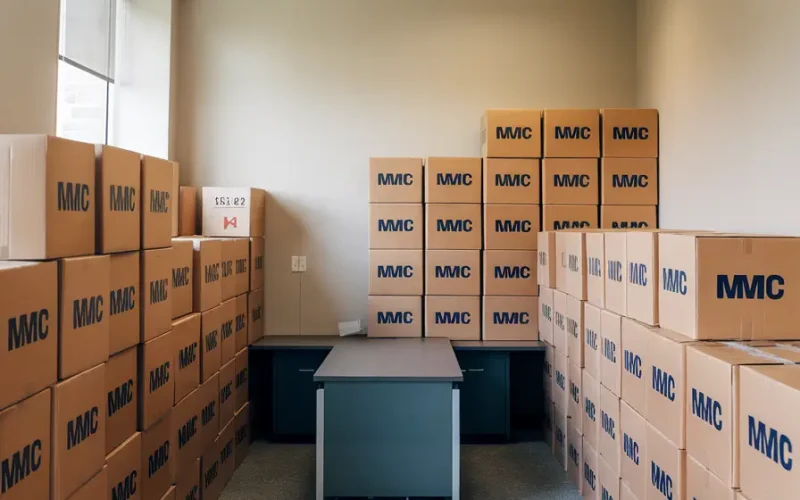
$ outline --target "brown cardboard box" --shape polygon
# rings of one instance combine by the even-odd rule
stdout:
[[[635,157],[654,158],[658,157],[659,148],[658,139],[658,111],[654,109],[620,109],[608,108],[601,109],[602,121],[603,157]]]
[[[3,500],[49,500],[51,481],[51,389],[47,388],[37,394],[0,411],[0,456],[6,467],[10,467],[11,478],[3,478]]]
[[[553,377],[553,370],[555,351],[551,344],[545,344],[545,353],[543,365],[543,370],[544,382],[543,382],[545,397],[545,403],[554,401],[553,384],[554,384]]]
[[[558,408],[554,406],[554,418],[553,422],[554,432],[554,443],[553,452],[556,459],[564,471],[566,471],[567,449],[567,429],[568,421],[565,413],[562,413]]]
[[[142,479],[139,485],[140,500],[160,500],[175,481],[175,454],[171,453],[175,444],[171,436],[172,409],[161,420],[142,433]]]
[[[201,383],[206,381],[219,370],[221,365],[222,353],[222,347],[220,333],[219,329],[221,324],[221,312],[219,306],[202,313],[201,318]]]
[[[169,247],[172,235],[172,212],[176,201],[172,199],[173,181],[173,162],[149,156],[143,156],[141,166],[141,249],[148,249]]]
[[[549,205],[597,205],[599,201],[599,190],[598,161],[593,158],[547,158],[542,161],[542,203]]]
[[[583,350],[584,368],[587,373],[599,382],[601,374],[600,364],[601,362],[601,342],[600,335],[602,326],[600,309],[588,303],[583,303],[584,345]]]
[[[544,114],[544,128],[543,132],[544,140],[544,157],[585,158],[596,158],[600,156],[600,114],[598,109],[545,109]]]
[[[235,355],[235,368],[236,372],[235,385],[235,402],[236,400],[235,410],[237,410],[244,406],[249,400],[249,388],[248,384],[249,372],[249,363],[248,350],[244,349]]]
[[[423,204],[369,204],[370,225],[369,234],[369,249],[423,249]],[[255,285],[251,283],[251,290]]]
[[[582,480],[583,464],[582,436],[579,430],[573,425],[573,421],[568,420],[567,427],[567,455],[566,466],[568,478],[578,489],[578,493],[583,493],[583,484]]]
[[[476,296],[480,295],[481,268],[480,264],[481,252],[477,250],[430,250],[426,252],[425,264],[426,268],[425,285],[425,295],[453,295]]]
[[[141,335],[140,342],[147,342],[170,330],[172,322],[171,278],[173,267],[173,248],[166,248],[154,250],[141,251],[141,288],[142,302],[140,307],[141,313]]]
[[[247,291],[245,284],[245,277],[249,277],[247,270],[247,262],[249,258],[249,240],[241,238],[235,239],[225,239],[221,240],[221,278],[220,282],[221,292],[221,300],[225,301]],[[237,278],[237,270],[241,269],[240,273],[241,279]]]
[[[642,205],[601,205],[601,223],[599,227],[609,229],[634,229],[657,228],[657,207],[653,205],[644,206]]]
[[[685,499],[686,451],[679,449],[652,425],[647,423],[647,459],[646,468],[649,472],[649,479],[646,483],[646,492],[645,499],[650,500],[656,500],[673,498],[677,500]]]
[[[249,403],[247,403],[237,411],[234,416],[235,432],[235,459],[236,469],[240,466],[248,454],[250,445],[250,436]]]
[[[621,451],[621,477],[624,484],[628,486],[637,499],[645,499],[650,469],[648,459],[647,439],[648,435],[648,426],[646,420],[623,400],[620,404],[620,431],[622,444]]]
[[[567,415],[570,420],[570,425],[575,427],[583,435],[582,425],[583,421],[582,417],[583,413],[582,374],[581,368],[574,363],[569,358],[567,359],[568,381],[568,396]]]
[[[596,500],[599,498],[598,455],[591,443],[584,437],[582,443],[582,454],[583,458],[582,475],[582,492],[584,500]]]
[[[538,295],[536,256],[536,251],[504,250],[488,250],[483,252],[484,263],[483,267],[484,277],[484,295],[491,296],[534,296]]]
[[[554,323],[553,346],[561,353],[566,356],[568,352],[568,345],[566,325],[567,304],[566,299],[566,294],[557,290],[553,290],[553,303]]]
[[[236,314],[234,335],[236,351],[246,348],[248,345],[248,317],[247,294],[243,294],[235,297],[235,308]]]
[[[220,364],[224,364],[233,358],[236,352],[236,340],[234,336],[234,325],[236,318],[236,303],[235,299],[230,299],[221,303],[219,307],[220,330],[220,339],[222,347]]]
[[[172,320],[193,312],[193,277],[192,273],[193,265],[193,245],[191,240],[181,239],[172,239],[172,260],[171,291],[172,313]]]
[[[695,460],[687,453],[686,458],[686,473],[685,477],[686,499],[698,499],[735,500],[735,490],[731,488]]]
[[[266,190],[254,188],[204,187],[201,190],[202,204],[201,208],[202,232],[203,236],[226,237],[265,236],[265,228]]]
[[[220,426],[223,427],[229,423],[233,418],[235,409],[235,400],[234,385],[236,372],[234,358],[220,368],[219,375],[219,412]]]
[[[543,205],[542,210],[543,218],[542,229],[548,231],[568,229],[577,229],[598,228],[598,209],[597,205]]]
[[[621,480],[620,483],[620,496],[621,500],[639,500],[632,492],[630,488]]]
[[[585,238],[585,232],[567,231],[556,234],[556,253],[560,261],[557,265],[557,278],[559,289],[564,292],[580,300],[586,300],[587,292],[587,270]]]
[[[621,383],[622,367],[624,360],[624,354],[622,348],[621,317],[604,309],[601,313],[601,327],[600,334],[601,338],[600,379],[602,384],[618,397],[622,394]]]
[[[69,496],[67,500],[94,500],[101,497],[108,492],[107,468],[105,466],[87,482],[78,488],[73,494]]]
[[[620,413],[621,409],[620,398],[614,394],[600,383],[600,428],[598,440],[598,452],[613,473],[614,477],[621,478],[621,472],[622,446],[623,438],[622,429],[620,429],[621,417]]]
[[[249,291],[260,289],[264,288],[264,280],[265,238],[263,237],[250,237],[249,283]],[[420,215],[418,225],[421,229],[422,219]],[[422,248],[421,241],[418,248]]]
[[[235,249],[236,249],[233,266],[235,281],[235,295],[240,295],[246,293],[250,290],[249,281],[250,283],[250,249],[251,241],[247,239],[236,239]],[[262,245],[260,251],[260,259],[256,256],[259,263],[258,271],[262,278],[262,286],[264,270],[263,268],[264,238],[257,238]]]
[[[171,230],[171,236],[176,238],[179,234],[179,224],[180,202],[180,173],[179,164],[173,161],[172,166],[172,174],[171,199],[174,200],[171,212],[172,219]]]
[[[54,385],[52,396],[52,432],[53,452],[51,490],[51,499],[62,500],[67,498],[105,466],[105,453],[106,423],[105,414],[102,410],[106,402],[105,379],[105,363]]]
[[[541,133],[541,110],[527,109],[488,109],[484,114],[481,120],[481,155],[485,158],[540,158],[542,154]]]
[[[544,341],[553,346],[554,325],[553,304],[553,290],[542,285],[540,288],[539,303],[539,310],[538,327],[540,340]]]
[[[553,414],[554,410],[553,404],[549,399],[545,399],[544,410],[542,420],[542,425],[544,440],[550,450],[552,451],[554,440]],[[553,348],[549,347],[547,348],[551,349]]]
[[[423,250],[369,250],[369,267],[370,271],[369,288],[369,295],[407,295],[418,296],[423,294]]]
[[[249,312],[248,337],[250,346],[265,335],[264,322],[264,289],[252,290],[248,295],[248,308]]]
[[[105,498],[137,500],[140,499],[138,485],[142,478],[142,434],[138,432],[131,436],[106,456],[106,469],[109,494],[106,490],[104,495],[95,497],[91,500]]]
[[[172,485],[162,497],[161,500],[176,500],[176,486]]]
[[[187,186],[179,186],[179,205],[178,236],[191,236],[199,234],[197,223],[198,219],[198,207],[197,205],[198,191],[197,187]]]
[[[235,467],[234,434],[235,434],[234,423],[232,419],[228,424],[221,429],[217,444],[220,460],[219,470],[220,480],[224,488],[227,484],[233,475]]]
[[[555,409],[566,417],[569,403],[568,382],[568,369],[569,365],[566,355],[554,349],[553,354],[553,383],[552,392]]]
[[[603,457],[598,454],[598,482],[599,498],[609,500],[615,500],[620,499],[620,479],[618,470],[614,472],[612,469]]]
[[[135,346],[109,358],[105,371],[105,386],[108,404],[104,406],[106,422],[105,454],[110,453],[137,431],[138,405],[138,350]]]
[[[200,480],[201,472],[201,459],[199,458],[188,466],[178,472],[176,482],[176,500],[200,500]]]
[[[140,338],[140,320],[139,301],[140,271],[140,257],[139,252],[131,252],[110,255],[110,267],[109,344],[109,355],[113,355],[137,344]]]
[[[204,312],[219,305],[221,301],[221,271],[222,249],[222,240],[205,238],[191,238],[193,246],[193,312]]]
[[[800,238],[780,237],[751,237],[708,234],[672,234],[660,233],[659,238],[659,267],[663,282],[659,292],[659,313],[662,326],[695,339],[794,339],[798,337],[797,326],[800,321],[800,286],[794,286],[800,279],[800,265],[795,257],[800,251]]]
[[[4,240],[0,242],[0,259],[18,260],[22,259],[39,260],[92,254],[95,250],[95,182],[94,149],[92,145],[44,135],[2,135],[0,139],[0,157],[5,159],[0,165],[0,178],[6,179],[4,190],[4,209],[0,214],[0,226],[4,227]]]
[[[658,293],[659,289],[658,260],[658,233],[646,231],[631,231],[626,234],[626,252],[628,272],[628,279],[626,283],[626,311],[628,316],[648,325],[658,325]]]
[[[624,352],[621,361],[622,366],[621,387],[621,398],[641,415],[646,415],[647,385],[647,370],[652,366],[649,351],[649,339],[653,335],[650,328],[628,318],[622,318],[621,325],[621,339]]]
[[[481,203],[481,190],[482,162],[481,158],[429,157],[425,163],[425,203],[460,203],[477,204]]]
[[[381,158],[371,157],[369,161],[369,175],[370,179],[369,198],[369,203],[421,203],[423,192],[423,158]]]
[[[484,212],[484,248],[488,250],[536,250],[538,235],[540,228],[540,210],[539,205],[527,205],[487,204],[483,206]]]
[[[104,254],[140,250],[140,231],[141,217],[140,212],[141,156],[137,153],[109,146],[95,145],[96,169],[96,247],[97,253]]]
[[[63,380],[94,366],[107,360],[109,352],[109,322],[106,305],[108,300],[110,277],[110,256],[93,256],[63,259],[59,261],[58,269],[59,273],[59,380]]]
[[[556,235],[558,234],[553,231],[544,230],[538,233],[537,249],[538,255],[538,259],[537,273],[539,285],[553,289],[557,289],[557,264],[558,260],[556,256]]]
[[[540,204],[540,199],[539,187],[540,183],[540,159],[519,159],[485,158],[483,162],[483,203],[488,204],[496,203],[511,204]]]
[[[604,247],[606,264],[605,287],[605,305],[606,309],[622,316],[627,316],[627,285],[628,279],[627,238],[625,232],[607,232],[605,236]]]
[[[0,383],[0,408],[5,408],[40,391],[57,380],[58,339],[58,268],[55,262],[36,263],[24,262],[0,262],[0,338],[9,340],[0,343],[0,380],[9,381],[24,377],[25,383]],[[36,370],[29,370],[30,366],[37,366]]]
[[[139,378],[141,382],[139,388],[139,430],[148,429],[170,411],[174,404],[175,386],[175,367],[174,362],[175,346],[174,337],[171,331],[163,335],[139,346]]]
[[[424,320],[422,316],[422,301],[420,296],[368,296],[368,337],[422,337],[422,325]]]
[[[220,456],[218,446],[218,438],[206,448],[201,459],[201,498],[204,500],[218,500],[224,486],[220,478],[220,467],[219,460]]]
[[[584,325],[583,302],[567,294],[566,299],[566,313],[565,317],[567,336],[567,354],[571,362],[582,368],[584,364]]]
[[[173,465],[176,470],[176,475],[180,476],[184,469],[190,469],[197,459],[201,456],[204,442],[202,433],[201,422],[202,391],[198,387],[176,404],[172,412],[171,427],[171,435],[174,443],[177,447],[173,452]]]
[[[201,429],[202,443],[201,448],[205,450],[212,445],[218,434],[220,429],[219,406],[219,374],[216,373],[202,384],[199,390],[201,408],[200,412],[201,418]]]
[[[425,301],[425,337],[442,337],[454,340],[481,340],[480,297],[476,296],[467,297],[463,296],[426,296]]]
[[[605,232],[585,232],[585,239],[586,267],[586,300],[593,305],[601,309],[605,308],[605,282],[604,278],[605,258],[604,242],[605,238]]]
[[[656,158],[602,158],[601,163],[601,204],[606,205],[650,205],[654,206],[658,204],[658,164]]]
[[[538,340],[537,312],[538,308],[538,298],[523,296],[512,297],[504,296],[483,296],[483,340],[502,340],[507,341]]]
[[[482,217],[480,204],[426,204],[426,219],[425,248],[429,250],[441,249],[446,250],[456,249],[469,250],[480,250],[482,243]]]
[[[174,370],[174,403],[175,405],[200,385],[200,381],[201,349],[200,345],[201,335],[201,314],[193,313],[172,322],[172,340],[174,348],[174,356],[173,360]]]

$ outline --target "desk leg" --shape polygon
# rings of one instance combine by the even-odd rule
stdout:
[[[452,500],[459,500],[460,496],[460,390],[454,387],[452,397],[452,439],[453,443],[452,458]]]
[[[320,386],[316,391],[316,500],[324,500],[324,389]]]

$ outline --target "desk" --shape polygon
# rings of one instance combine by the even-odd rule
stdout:
[[[459,414],[459,390],[456,383],[463,381],[461,370],[448,340],[432,338],[409,339],[370,339],[336,344],[313,377],[317,384],[317,498],[334,497],[446,497],[459,498],[459,449],[460,445]]]

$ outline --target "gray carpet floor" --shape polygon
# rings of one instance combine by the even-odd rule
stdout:
[[[569,481],[565,473],[556,462],[545,442],[501,445],[463,445],[461,455],[461,468],[462,500],[576,500],[581,498],[577,490]],[[254,442],[245,461],[236,472],[221,496],[221,500],[306,500],[314,498],[314,445],[275,444],[263,442]]]

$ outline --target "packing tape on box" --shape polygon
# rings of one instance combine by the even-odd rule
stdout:
[[[770,360],[776,363],[790,365],[797,364],[793,361],[770,353],[765,352],[753,347],[738,343],[729,341],[727,342],[723,342],[724,345],[741,350],[755,356]],[[792,346],[782,346],[785,347],[794,347]]]

